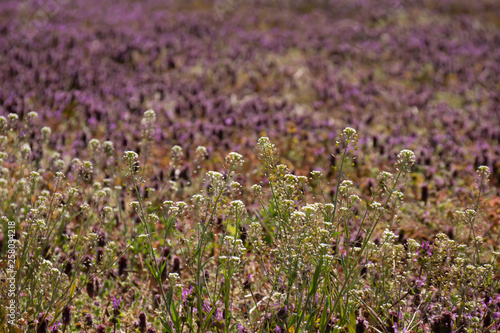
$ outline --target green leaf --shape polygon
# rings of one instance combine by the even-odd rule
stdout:
[[[167,262],[167,260],[165,260],[165,261],[161,267],[159,273],[160,277],[163,272],[166,266]],[[170,257],[170,254],[169,255]]]
[[[148,261],[146,261],[146,263],[151,273],[156,280],[157,280],[157,276],[155,271],[152,267]]]
[[[332,234],[332,238],[333,237],[337,236],[343,233],[343,231],[337,231],[339,232],[334,232],[336,233]]]
[[[176,309],[175,304],[173,304],[175,305],[170,307],[171,311],[171,315],[172,319],[173,322],[177,332],[180,332],[181,325],[180,320],[179,314],[177,310]]]
[[[350,314],[350,321],[348,325],[348,327],[349,333],[356,333],[356,322],[355,313],[353,310]]]
[[[315,273],[314,273],[312,282],[309,293],[309,297],[312,297],[315,292],[316,292],[318,284],[321,271],[323,263],[323,258],[321,257],[317,267],[316,268]]]
[[[161,320],[162,325],[167,331],[169,333],[173,333],[172,327],[169,324],[164,318],[160,317],[159,316],[160,322]]]
[[[217,308],[215,305],[213,308],[207,316],[207,318],[205,322],[203,327],[201,328],[203,329],[208,326],[208,325],[212,318],[211,318],[213,314]]]
[[[320,331],[322,332],[324,327],[325,327],[328,320],[327,313],[328,315],[328,304],[330,304],[330,297],[328,294],[327,299],[327,300],[325,303],[324,309],[323,309],[321,318],[320,319]]]

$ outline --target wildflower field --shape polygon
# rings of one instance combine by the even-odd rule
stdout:
[[[98,0],[1,0],[0,9],[0,332],[142,332],[402,333],[500,332],[500,2],[496,0],[213,0]]]

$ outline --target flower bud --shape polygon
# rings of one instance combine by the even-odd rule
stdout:
[[[118,272],[119,276],[126,274],[127,266],[127,257],[128,256],[124,255],[119,259],[118,264]]]
[[[72,309],[69,305],[67,305],[63,308],[62,315],[62,322],[64,326],[66,326],[70,325],[71,321],[71,317]]]

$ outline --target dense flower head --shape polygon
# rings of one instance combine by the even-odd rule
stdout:
[[[234,152],[232,152],[228,154],[225,159],[226,163],[229,167],[239,168],[243,165],[244,161],[243,157],[241,154]]]
[[[156,120],[156,115],[155,111],[150,109],[144,112],[144,116],[143,118],[146,122],[151,123],[155,122]]]
[[[414,155],[413,151],[407,149],[403,149],[398,155],[397,157],[397,161],[395,165],[397,169],[406,172],[410,171],[412,167],[416,160],[415,153]]]
[[[90,140],[88,146],[91,152],[95,153],[101,148],[101,144],[100,144],[99,140],[98,140],[94,138]]]
[[[124,161],[130,163],[134,163],[138,158],[138,154],[133,151],[125,151],[123,155],[123,157]]]
[[[121,297],[118,299],[115,298],[117,297],[113,297],[112,306],[113,306],[113,310],[118,310],[120,309],[120,305],[122,300],[122,297]]]
[[[240,200],[234,200],[236,201],[231,201],[229,204],[229,214],[235,218],[236,219],[238,219],[245,216],[246,214],[246,208],[244,203]]]
[[[476,172],[476,182],[478,190],[483,191],[485,191],[488,187],[490,179],[491,173],[490,167],[482,165],[484,166],[479,166]]]
[[[197,159],[201,161],[207,158],[208,154],[208,152],[205,146],[198,146],[195,151]]]
[[[104,141],[102,145],[102,147],[106,155],[106,156],[111,157],[113,155],[114,149],[114,145],[112,141]]]
[[[133,151],[125,151],[123,155],[123,160],[126,164],[128,168],[130,168],[131,173],[136,175],[139,171],[140,166],[139,161],[139,157],[137,153]]]

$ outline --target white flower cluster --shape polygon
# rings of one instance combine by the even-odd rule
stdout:
[[[479,166],[476,172],[477,172],[477,174],[488,179],[491,174],[491,172],[488,166],[486,166],[482,165],[484,166]]]
[[[208,171],[206,175],[207,175],[207,179],[211,187],[211,189],[209,193],[210,195],[216,197],[220,194],[223,189],[225,183],[224,176],[220,172],[212,171]]]
[[[199,194],[196,194],[192,196],[191,200],[195,209],[199,209],[205,202],[205,199],[203,195]]]
[[[385,189],[390,186],[392,186],[393,185],[388,183],[391,181],[392,183],[393,178],[393,174],[392,174],[389,172],[383,171],[378,174],[377,178],[380,188]]]
[[[228,262],[236,264],[238,264],[242,261],[241,260],[239,257],[235,256],[219,256],[220,263],[222,264],[226,264]]]
[[[482,192],[482,191],[486,190],[488,185],[491,172],[489,168],[489,167],[482,165],[484,166],[479,166],[476,172],[476,182],[478,190]]]
[[[112,141],[104,141],[102,145],[103,150],[107,157],[111,157],[114,151],[114,146]]]
[[[349,193],[353,186],[353,182],[349,180],[345,180],[340,184],[339,189],[339,193],[342,194],[346,195]]]
[[[415,164],[416,159],[415,155],[413,151],[407,149],[403,149],[398,155],[397,157],[397,161],[395,165],[395,166],[397,170],[401,170],[403,172],[407,172],[411,171],[411,167]]]
[[[317,170],[312,170],[310,174],[311,174],[311,178],[316,179],[321,178],[323,176],[322,172]]]
[[[31,181],[35,183],[39,181],[41,178],[40,174],[38,172],[34,171],[31,172],[29,177]]]
[[[106,192],[103,190],[98,190],[94,195],[94,199],[97,201],[106,197]]]
[[[234,237],[230,236],[225,236],[223,244],[223,252],[228,255],[231,256],[236,256],[241,257],[247,250],[243,244],[243,243],[241,239],[235,239]]]
[[[147,140],[151,140],[152,137],[154,133],[154,125],[156,121],[156,115],[155,111],[151,110],[147,110],[144,114],[142,120],[141,119],[142,135],[143,139]]]
[[[233,219],[237,220],[245,217],[247,213],[245,205],[241,200],[234,200],[229,203],[229,207],[228,208],[229,214]]]
[[[0,116],[0,133],[4,133],[7,129],[8,127],[7,120],[4,116]]]
[[[306,219],[306,214],[304,212],[296,211],[292,213],[292,219],[296,221],[300,224],[300,223],[305,221]]]
[[[206,147],[204,146],[198,146],[195,151],[195,155],[196,159],[200,162],[204,160],[208,157],[208,152]]]
[[[21,146],[20,152],[21,150],[21,155],[23,159],[27,159],[31,153],[31,148],[29,144],[25,143]]]
[[[4,152],[0,152],[0,165],[3,164],[4,160],[6,160],[8,156],[8,154]]]
[[[34,125],[37,121],[39,117],[37,112],[33,111],[32,111],[27,114],[28,125]]]
[[[350,127],[346,127],[342,132],[342,133],[338,142],[337,140],[337,146],[341,143],[345,149],[346,147],[347,149],[348,144],[352,143],[354,147],[355,148],[356,148],[358,140],[358,138],[356,130]]]
[[[51,130],[50,127],[45,126],[41,128],[42,140],[43,142],[47,142],[48,141],[51,134]]]
[[[252,242],[252,246],[258,251],[262,250],[265,246],[265,245],[262,239],[263,229],[260,223],[256,222],[253,222],[249,224],[248,229],[248,236],[251,242]]]
[[[11,127],[12,128],[16,126],[19,118],[17,114],[13,113],[10,113],[8,116],[9,123]]]
[[[256,196],[260,196],[262,193],[262,186],[261,186],[257,184],[253,184],[255,185],[251,185],[253,186],[251,187],[253,191]]]
[[[94,138],[89,141],[88,147],[91,153],[94,154],[95,154],[100,150],[101,146],[99,140],[98,140]]]
[[[138,158],[139,157],[137,153],[133,151],[125,151],[123,157],[124,161],[127,162],[131,163],[135,162]]]
[[[239,168],[243,166],[244,162],[243,156],[240,154],[235,152],[231,152],[226,156],[225,161],[228,167]]]
[[[113,208],[109,206],[105,206],[103,209],[103,215],[105,222],[109,222],[114,212],[114,210]]]
[[[393,196],[394,196],[396,200],[401,201],[405,200],[404,199],[404,195],[401,191],[397,190],[393,192]]]
[[[60,159],[56,159],[53,163],[54,169],[58,171],[60,171],[64,169],[65,165],[65,164],[64,160]]]
[[[257,148],[262,158],[268,159],[272,160],[275,156],[277,152],[275,145],[271,143],[268,137],[260,137],[257,143]]]
[[[179,280],[180,282],[180,277],[178,273],[169,273],[168,278],[169,283],[174,284],[178,282]]]
[[[385,229],[382,235],[382,242],[388,244],[393,244],[396,238],[397,238],[395,234],[391,231],[389,229]]]
[[[262,137],[258,140],[257,144],[262,147],[269,148],[274,148],[275,146],[275,145],[271,143],[268,137]]]
[[[314,204],[307,204],[301,207],[300,210],[302,212],[306,214],[306,216],[314,217],[316,214],[320,212],[320,204],[316,203]]]
[[[154,224],[158,222],[160,220],[158,216],[154,213],[150,213],[148,216],[148,220],[149,222]]]
[[[171,153],[174,163],[177,163],[183,156],[183,151],[182,147],[178,145],[174,145],[171,149]]]
[[[139,171],[139,157],[137,153],[133,151],[125,151],[123,155],[123,159],[126,164],[131,170],[132,173],[135,174]]]

